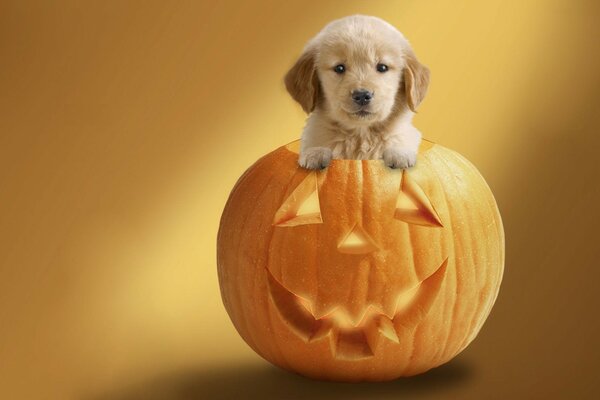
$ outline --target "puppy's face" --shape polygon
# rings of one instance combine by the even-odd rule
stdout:
[[[285,84],[292,97],[300,103],[305,111],[309,113],[318,107],[331,118],[347,126],[368,125],[386,120],[392,113],[407,107],[414,111],[425,95],[429,79],[429,70],[418,62],[406,39],[393,26],[378,18],[360,15],[355,15],[332,22],[311,40],[298,60],[285,77]]]
[[[321,47],[316,65],[316,69],[326,105],[324,108],[332,118],[347,125],[365,125],[385,120],[393,110],[402,76],[402,72],[406,65],[401,50],[383,41],[376,35],[354,37],[353,41],[341,40],[324,43]]]

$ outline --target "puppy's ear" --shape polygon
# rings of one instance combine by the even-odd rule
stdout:
[[[428,68],[419,62],[413,52],[409,51],[406,58],[406,66],[403,72],[404,85],[406,93],[406,96],[409,108],[414,112],[425,97],[429,84],[430,72]]]
[[[316,106],[317,100],[319,93],[320,87],[315,64],[315,58],[316,50],[313,46],[306,48],[294,65],[287,73],[284,78],[286,88],[294,100],[296,100],[302,107],[304,111],[308,114],[313,111]]]

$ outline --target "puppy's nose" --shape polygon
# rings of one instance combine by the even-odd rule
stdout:
[[[352,98],[356,104],[363,106],[369,103],[373,96],[373,92],[363,89],[357,89],[359,90],[354,90],[352,93]]]

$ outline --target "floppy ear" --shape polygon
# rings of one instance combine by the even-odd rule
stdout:
[[[408,52],[406,59],[406,66],[403,71],[404,85],[406,93],[406,96],[409,108],[414,112],[424,98],[429,84],[430,70],[418,61],[413,52]]]
[[[320,87],[315,65],[315,55],[316,51],[314,47],[310,47],[305,49],[302,54],[291,69],[286,74],[284,80],[286,88],[294,100],[300,103],[304,111],[308,114],[313,111],[316,105]]]

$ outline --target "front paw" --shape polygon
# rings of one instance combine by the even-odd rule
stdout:
[[[332,157],[332,150],[328,148],[324,147],[313,147],[309,148],[302,152],[299,158],[299,165],[304,168],[313,170],[326,168],[330,164]]]
[[[417,152],[409,150],[393,148],[389,148],[383,151],[383,159],[386,165],[387,166],[394,169],[397,168],[405,169],[411,167],[412,167],[416,164]]]

